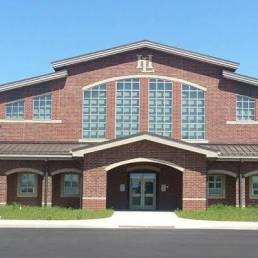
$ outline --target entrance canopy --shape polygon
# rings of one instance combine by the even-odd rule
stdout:
[[[187,143],[183,141],[171,139],[166,137],[156,135],[148,133],[145,133],[141,134],[137,134],[130,136],[117,139],[103,142],[90,147],[85,147],[74,149],[71,152],[73,157],[83,157],[85,154],[92,153],[124,145],[134,143],[141,141],[148,141],[176,148],[204,155],[208,158],[217,158],[219,153],[202,146],[195,144]]]

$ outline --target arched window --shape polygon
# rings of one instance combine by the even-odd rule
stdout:
[[[140,104],[140,83],[139,79],[126,79],[124,80],[118,80],[116,83],[116,137],[120,137],[135,134],[139,131],[139,126]]]
[[[205,139],[205,94],[203,90],[194,87],[189,85],[183,84],[182,87],[182,115],[181,119],[182,127],[182,139],[195,140],[200,140]]]
[[[83,138],[105,138],[106,130],[106,85],[102,84],[89,89],[84,91],[83,108]]]
[[[150,79],[149,82],[149,117],[148,115],[149,123],[149,132],[169,137],[173,136],[172,135],[172,106],[173,108],[172,101],[172,82],[170,81],[158,79]]]

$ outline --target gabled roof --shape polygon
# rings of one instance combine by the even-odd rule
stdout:
[[[42,75],[25,79],[8,83],[2,84],[0,86],[0,92],[8,91],[14,89],[32,85],[42,83],[59,79],[66,78],[68,74],[66,70],[62,70],[62,71],[55,72]]]
[[[251,85],[258,86],[258,79],[253,77],[247,76],[240,74],[231,72],[224,70],[223,71],[223,77],[229,79],[244,83],[250,84]]]
[[[121,138],[113,140],[106,141],[99,144],[95,146],[88,146],[75,149],[74,148],[71,152],[74,157],[82,157],[86,154],[95,152],[108,149],[125,145],[145,140],[176,148],[185,150],[196,153],[205,155],[205,156],[210,158],[214,158],[218,157],[218,152],[209,149],[201,146],[199,146],[182,141],[178,140],[174,140],[170,138],[148,133],[139,133],[141,134],[137,134],[130,136]]]
[[[220,66],[226,68],[235,70],[239,67],[239,63],[233,62],[228,60],[215,57],[186,50],[179,48],[177,48],[147,40],[144,40],[132,43],[108,49],[87,54],[77,56],[69,58],[59,60],[52,62],[53,69],[58,69],[88,61],[121,53],[142,48],[148,48],[159,51],[180,56],[191,59]]]

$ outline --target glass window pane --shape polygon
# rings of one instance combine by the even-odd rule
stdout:
[[[244,120],[243,121],[249,120],[254,121],[255,119],[255,99],[247,96],[238,95],[236,98],[236,120],[240,121]]]
[[[24,100],[20,100],[18,101],[13,102],[5,104],[5,118],[8,119],[24,119]]]
[[[34,96],[33,103],[33,119],[47,120],[51,120],[52,106],[51,94],[48,95],[43,95],[35,97]]]
[[[196,140],[196,139],[200,140],[205,138],[205,95],[203,90],[194,87],[189,85],[183,84],[182,87],[182,105],[181,109],[182,121],[181,119],[182,137],[183,139]]]
[[[164,80],[156,79],[149,79],[149,100],[148,98],[149,105],[149,122],[148,120],[149,126],[149,131],[150,131],[159,135],[162,135],[167,137],[171,137],[172,133],[172,82]],[[165,126],[165,122],[168,123]]]
[[[116,82],[116,137],[120,137],[130,135],[138,132],[139,128],[139,121],[140,103],[139,99],[140,83],[139,79],[127,79],[125,80],[120,80]]]
[[[88,130],[83,130],[83,138],[105,138],[106,128],[106,86],[104,83],[103,85],[99,85],[84,91],[84,95],[83,104],[84,105],[83,112],[83,128]]]

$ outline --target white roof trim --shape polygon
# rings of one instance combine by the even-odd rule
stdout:
[[[46,82],[63,78],[67,77],[68,73],[66,70],[64,70],[62,71],[56,72],[42,75],[35,77],[30,78],[18,81],[8,83],[0,85],[0,92],[8,91],[14,89],[32,85]]]
[[[207,173],[210,175],[215,174],[219,174],[228,175],[236,178],[237,176],[238,175],[232,172],[227,170],[217,169],[211,169],[210,171],[209,169]]]
[[[112,77],[95,82],[87,85],[83,87],[83,90],[86,90],[95,86],[107,83],[113,81],[121,80],[125,79],[129,79],[133,78],[136,79],[141,78],[158,79],[167,80],[172,82],[172,83],[176,81],[176,82],[180,82],[182,84],[186,84],[202,90],[207,92],[207,88],[203,86],[201,86],[195,83],[190,82],[186,80],[181,79],[174,77],[164,76],[156,74],[133,74],[132,75],[128,75],[122,76]]]
[[[192,59],[199,61],[213,64],[232,69],[237,69],[239,65],[238,63],[219,58],[214,57],[186,50],[165,45],[150,41],[144,40],[141,41],[116,47],[112,48],[83,55],[73,57],[52,62],[53,69],[56,69],[79,63],[88,61],[100,58],[133,50],[141,48],[149,48],[160,51]]]
[[[258,86],[258,79],[251,77],[235,73],[223,70],[223,77],[225,78],[234,80],[240,82],[250,84],[256,86]]]
[[[170,162],[162,160],[149,158],[136,158],[132,159],[126,160],[112,164],[106,167],[105,166],[105,171],[108,171],[120,166],[128,164],[143,162],[152,163],[160,164],[168,166],[176,169],[182,172],[184,172],[184,168],[180,166]]]
[[[197,153],[202,154],[208,157],[214,157],[214,158],[218,157],[218,153],[217,152],[208,150],[187,144],[178,142],[171,140],[164,139],[160,137],[145,134],[136,136],[124,139],[119,139],[115,141],[109,142],[104,143],[99,145],[82,149],[71,151],[72,155],[75,157],[82,157],[86,154],[107,149],[132,143],[144,140],[147,140],[152,142],[159,143],[164,145],[173,147]]]

